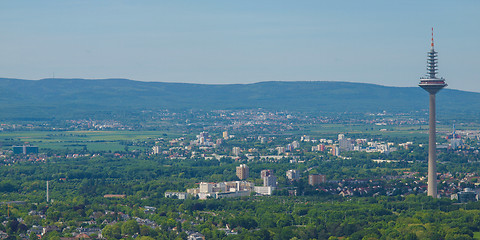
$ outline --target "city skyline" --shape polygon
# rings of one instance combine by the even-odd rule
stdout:
[[[480,3],[473,1],[464,1],[460,4],[446,1],[418,1],[397,2],[367,1],[326,2],[306,1],[301,4],[281,1],[245,2],[240,3],[216,1],[201,3],[174,3],[150,1],[135,2],[123,1],[65,1],[51,0],[39,2],[16,1],[0,3],[0,25],[3,30],[0,47],[5,57],[0,62],[0,77],[25,79],[62,78],[85,78],[89,79],[122,78],[143,81],[179,82],[215,84],[246,83],[269,81],[340,81],[372,83],[389,86],[412,87],[416,85],[416,77],[423,71],[425,46],[428,42],[429,28],[434,27],[440,43],[435,47],[442,52],[441,75],[454,80],[449,83],[451,89],[456,89],[480,92],[480,85],[474,70],[479,61],[475,57],[480,51],[476,44],[480,39],[480,34],[473,30],[480,19],[476,13]]]

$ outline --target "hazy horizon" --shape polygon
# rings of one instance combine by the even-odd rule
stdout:
[[[85,80],[89,81],[114,80],[125,80],[137,82],[152,83],[170,83],[187,84],[210,85],[243,85],[263,83],[274,82],[278,82],[293,83],[297,82],[301,83],[308,82],[322,82],[343,83],[366,84],[371,84],[386,87],[412,88],[419,87],[417,86],[399,86],[387,85],[379,83],[353,82],[355,81],[322,81],[318,80],[318,81],[314,80],[310,81],[309,80],[299,81],[296,80],[292,81],[279,81],[273,80],[265,81],[238,83],[206,83],[184,82],[178,82],[156,81],[145,81],[133,79],[123,78],[60,78],[55,77],[55,78],[30,79],[6,78],[2,79],[11,79],[31,81],[37,81],[54,79],[73,80]],[[468,90],[456,89],[448,87],[444,89],[455,90],[467,92],[480,93],[480,91]]]
[[[416,87],[420,78],[426,74],[426,52],[430,49],[430,27],[435,27],[435,47],[439,54],[439,76],[444,77],[450,89],[480,92],[479,77],[475,70],[478,64],[480,34],[475,30],[480,18],[477,13],[480,3],[472,0],[459,2],[441,1],[404,1],[400,2],[366,1],[319,2],[315,1],[294,2],[282,1],[240,2],[211,1],[198,3],[143,1],[64,1],[54,0],[34,2],[20,0],[0,3],[0,26],[4,35],[0,39],[0,49],[5,57],[0,60],[0,77],[21,79],[70,78],[94,79],[121,78],[147,82],[168,82],[218,84],[241,84],[271,81],[336,81],[370,83],[386,86]]]

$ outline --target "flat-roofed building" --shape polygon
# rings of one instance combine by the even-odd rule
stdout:
[[[175,198],[183,200],[187,198],[187,193],[185,192],[165,192],[165,194],[164,194],[166,198]]]
[[[213,184],[211,183],[201,182],[199,185],[200,192],[203,193],[209,193],[213,192]]]
[[[16,154],[37,154],[38,152],[38,146],[34,146],[25,145],[21,146],[13,146],[13,153]]]

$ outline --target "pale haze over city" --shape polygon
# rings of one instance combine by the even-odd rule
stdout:
[[[480,78],[478,74],[480,32],[478,26],[480,22],[480,2],[472,0],[464,1],[129,1],[119,0],[95,1],[91,0],[79,1],[21,1],[1,1],[0,6],[0,50],[3,57],[0,61],[0,77],[38,80],[45,78],[125,78],[142,81],[177,82],[216,84],[247,83],[266,81],[342,81],[371,83],[389,86],[416,87],[419,78],[425,74],[426,53],[429,49],[431,28],[434,28],[435,48],[439,53],[439,75],[448,80],[449,88],[480,92]]]
[[[423,239],[480,240],[480,30],[480,0],[412,0],[395,1],[375,0],[230,1],[96,0],[0,1],[0,181],[0,240],[312,240],[419,240]]]

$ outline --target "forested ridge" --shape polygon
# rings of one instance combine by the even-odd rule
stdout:
[[[145,82],[122,79],[102,79],[96,80],[74,79],[45,79],[36,81],[0,78],[0,118],[4,120],[20,119],[37,120],[90,118],[104,119],[119,118],[130,118],[145,110],[153,111],[167,109],[176,111],[181,110],[257,109],[261,108],[277,111],[296,111],[326,113],[337,113],[352,112],[357,113],[389,111],[394,113],[405,112],[427,111],[428,106],[428,96],[420,87],[391,87],[361,83],[317,81],[289,82],[262,82],[250,84],[228,84],[220,85],[154,82]],[[474,119],[479,116],[480,102],[480,93],[460,91],[446,88],[438,94],[437,103],[439,118],[446,118],[450,115],[455,115],[457,119],[464,118]]]

